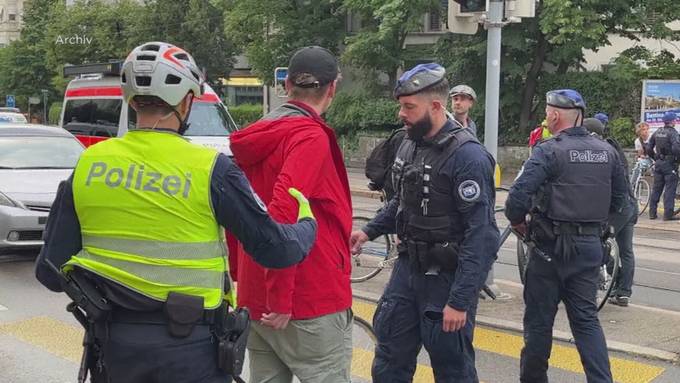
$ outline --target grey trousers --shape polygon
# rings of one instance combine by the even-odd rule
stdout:
[[[352,350],[352,328],[353,316],[350,309],[344,311],[306,320],[292,320],[284,330],[275,330],[251,320],[252,327],[247,346],[250,360],[250,381],[261,383],[291,383],[294,375],[303,383],[343,383],[350,382],[350,373]]]

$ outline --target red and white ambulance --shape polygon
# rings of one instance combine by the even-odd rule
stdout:
[[[111,137],[120,137],[135,126],[136,118],[134,110],[126,104],[123,98],[119,74],[123,62],[113,62],[101,64],[89,64],[64,67],[64,77],[76,76],[69,83],[66,90],[60,118],[58,125],[74,134],[86,147]],[[213,89],[206,85],[204,95],[194,100],[189,118],[190,125],[184,136],[193,142],[214,148],[223,153],[231,155],[229,147],[229,136],[237,127],[227,109]]]

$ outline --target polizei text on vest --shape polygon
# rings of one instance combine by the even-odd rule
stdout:
[[[90,167],[85,185],[90,186],[91,182],[103,178],[104,183],[109,187],[114,188],[122,187],[126,189],[133,189],[142,191],[159,193],[162,191],[169,195],[174,196],[180,193],[183,198],[188,198],[191,186],[191,173],[189,172],[182,175],[165,175],[159,172],[151,171],[147,171],[144,164],[130,164],[127,169],[119,167],[110,167],[104,162],[94,162]]]

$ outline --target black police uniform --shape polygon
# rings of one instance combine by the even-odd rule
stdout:
[[[615,150],[606,142],[589,134],[584,127],[574,127],[565,130],[556,136],[539,143],[533,150],[523,172],[513,184],[507,200],[505,214],[513,225],[524,222],[526,214],[533,211],[529,230],[539,248],[551,257],[551,262],[535,256],[531,257],[526,274],[524,297],[526,308],[524,317],[525,345],[521,353],[520,382],[547,382],[547,371],[552,342],[552,328],[559,301],[564,301],[572,331],[589,383],[612,381],[605,338],[597,317],[596,296],[599,268],[603,263],[602,233],[610,211],[620,211],[624,206],[627,189],[625,175]]]
[[[411,382],[415,371],[417,356],[423,344],[429,353],[436,381],[464,383],[478,381],[472,339],[479,291],[496,256],[499,233],[494,216],[495,193],[493,176],[494,160],[467,129],[455,128],[450,120],[433,138],[415,142],[407,137],[399,149],[393,168],[393,181],[397,195],[381,213],[363,229],[370,239],[385,233],[397,233],[400,240],[399,256],[374,316],[374,325],[378,339],[372,371],[373,381],[379,383]],[[442,332],[443,307],[447,304],[455,309],[467,312],[467,324],[457,332]]]
[[[664,127],[658,130],[652,135],[646,148],[647,154],[651,157],[655,158],[654,173],[654,182],[650,202],[650,218],[656,218],[657,212],[657,207],[663,191],[664,195],[664,214],[663,218],[667,220],[673,217],[675,198],[678,181],[678,166],[680,162],[680,136],[671,124],[666,124]]]
[[[164,304],[87,271],[83,272],[109,302],[112,309],[105,324],[97,325],[97,342],[100,347],[100,355],[94,355],[91,366],[92,382],[124,383],[186,383],[190,382],[213,383],[232,381],[230,376],[218,368],[218,351],[215,330],[217,310],[207,310],[188,336],[180,338],[171,335],[168,328]],[[217,222],[237,236],[257,262],[269,267],[281,268],[297,263],[307,254],[315,236],[316,223],[312,221],[303,225],[281,225],[274,222],[262,208],[241,170],[225,155],[219,154],[213,168],[210,183],[210,198]],[[46,225],[45,242],[36,263],[36,277],[47,288],[56,292],[63,292],[63,287],[52,265],[60,267],[82,248],[80,225],[74,206],[71,177],[60,186]]]

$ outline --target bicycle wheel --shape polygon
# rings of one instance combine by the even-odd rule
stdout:
[[[599,277],[597,295],[598,312],[602,309],[607,302],[610,296],[616,281],[620,267],[620,261],[618,245],[613,238],[609,238],[607,241],[610,251],[609,258],[605,265],[601,266]]]
[[[377,339],[372,326],[365,320],[355,315],[353,324],[352,341],[353,346],[351,372],[352,370],[352,383],[360,382],[371,383],[371,370]]]
[[[391,244],[388,235],[384,235],[363,244],[361,253],[352,256],[352,261],[351,282],[360,282],[368,280],[378,274],[384,268],[383,264],[391,250]],[[357,216],[353,218],[353,231],[360,229],[368,223],[371,219],[364,217]]]
[[[650,186],[647,180],[641,176],[635,186],[634,193],[636,198],[638,202],[639,215],[642,215],[647,208],[650,200],[651,190]]]

